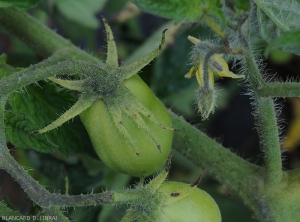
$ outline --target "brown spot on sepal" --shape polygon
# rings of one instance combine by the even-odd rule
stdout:
[[[171,150],[169,157],[168,158],[167,167],[165,168],[165,172],[169,172],[171,167],[171,162],[172,156],[173,154]]]
[[[196,186],[197,187],[201,180],[201,176],[199,176],[199,177],[195,182],[191,184],[191,187],[195,187]]]

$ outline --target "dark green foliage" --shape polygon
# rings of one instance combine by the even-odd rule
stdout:
[[[36,150],[40,152],[54,152],[59,147],[49,141],[46,135],[28,135],[29,132],[34,130],[38,127],[32,120],[30,116],[25,113],[14,113],[9,111],[5,113],[6,132],[7,140],[12,143],[16,147],[25,149],[27,148],[31,148]]]
[[[135,0],[134,2],[143,10],[147,12],[152,13],[159,16],[167,18],[174,19],[177,21],[188,20],[190,21],[199,19],[202,15],[208,11],[213,9],[218,6],[219,0],[210,0],[212,1],[206,0],[205,1],[199,0],[165,0],[161,1],[151,0]]]
[[[282,35],[272,42],[271,43],[266,49],[265,52],[265,56],[267,56],[273,49],[277,48],[281,48],[285,51],[291,52],[296,54],[300,55],[300,30],[296,30],[294,31],[288,32]]]
[[[257,9],[253,8],[252,12],[254,13],[258,23],[259,29],[260,34],[264,40],[270,43],[279,37],[290,31],[293,31],[299,29],[300,21],[300,5],[293,0],[277,0],[273,1],[269,0],[255,0],[256,5]],[[281,50],[288,52],[294,53],[299,55],[299,49],[296,47],[286,47],[285,48],[283,44]],[[283,39],[288,38],[287,41],[291,36],[290,34],[278,41],[286,41]],[[252,6],[255,7],[255,5]]]
[[[0,0],[0,8],[4,8],[12,6],[16,7],[18,10],[23,11],[27,10],[36,6],[41,1],[39,0]]]
[[[24,134],[28,134],[29,131],[37,130],[48,124],[55,119],[75,102],[75,98],[70,91],[62,89],[58,89],[55,85],[44,82],[40,82],[39,85],[31,85],[25,88],[22,93],[18,92],[10,94],[9,102],[15,112],[18,113],[22,112],[31,117],[31,122],[38,123],[38,125],[34,128],[31,124],[30,128],[23,128]],[[75,118],[73,122],[69,124],[65,124],[57,129],[46,134],[52,143],[59,145],[59,152],[66,154],[70,152],[87,152],[91,146],[88,136],[79,119],[80,118]],[[35,150],[42,151],[44,150],[39,146],[35,146]],[[10,123],[14,123],[13,120],[6,120]],[[35,135],[28,135],[28,137],[35,137]],[[24,147],[24,145],[20,147]]]

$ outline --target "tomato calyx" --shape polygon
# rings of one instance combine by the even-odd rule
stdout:
[[[111,29],[107,23],[106,19],[102,18],[106,30],[107,38],[107,58],[105,64],[93,64],[88,62],[76,61],[79,67],[75,65],[74,70],[79,74],[80,78],[79,80],[70,80],[53,77],[48,78],[49,80],[66,88],[81,92],[78,101],[68,110],[56,120],[44,128],[36,131],[31,132],[31,134],[44,133],[58,127],[67,121],[73,118],[92,106],[94,102],[102,99],[106,105],[110,113],[113,122],[120,133],[128,142],[134,152],[138,155],[140,154],[129,133],[123,124],[123,117],[124,115],[133,120],[137,127],[146,132],[150,139],[155,142],[157,149],[161,152],[161,146],[153,133],[149,128],[145,120],[152,122],[158,127],[168,130],[175,131],[175,129],[165,125],[159,121],[152,115],[151,111],[146,108],[133,93],[123,85],[125,81],[137,73],[157,56],[162,49],[165,41],[165,30],[163,31],[160,45],[152,52],[129,65],[123,66],[119,66],[116,46]]]

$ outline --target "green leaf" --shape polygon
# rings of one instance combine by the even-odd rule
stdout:
[[[283,51],[290,51],[297,52],[297,54],[300,54],[300,30],[296,30],[284,34],[282,35],[271,43],[265,50],[265,56],[266,56],[273,50],[277,48],[281,48],[286,49]]]
[[[20,113],[6,112],[5,115],[6,135],[8,141],[18,148],[26,149],[31,148],[36,150],[40,152],[52,152],[58,149],[58,146],[53,144],[48,140],[47,136],[42,134],[40,135],[28,135],[29,132],[37,128],[37,126],[31,118],[25,113]]]
[[[257,17],[260,35],[261,35],[263,39],[269,43],[273,42],[275,39],[286,33],[290,31],[296,30],[300,28],[300,5],[294,0],[254,0],[257,6],[255,13]],[[282,50],[288,52],[292,53],[299,54],[298,50],[292,47],[283,47]]]
[[[300,23],[300,5],[294,0],[254,0],[257,6],[257,14],[258,20],[262,34],[266,41],[270,42],[275,38],[279,36],[284,32],[290,31],[292,30],[299,29]]]
[[[247,11],[249,9],[250,5],[249,0],[234,0],[234,4],[237,9]]]
[[[0,8],[4,8],[12,6],[15,6],[18,10],[23,11],[27,10],[36,6],[41,1],[39,0],[0,0]]]
[[[95,14],[101,10],[104,6],[107,1],[108,0],[84,0],[86,1],[78,0],[55,0],[54,2],[57,7],[62,14],[68,19],[84,27],[92,29],[96,29],[98,28],[100,24],[99,20],[95,17]]]
[[[153,0],[134,0],[133,2],[137,4],[141,9],[145,11],[156,15],[159,16],[171,19],[175,19],[176,21],[189,20],[194,20],[201,17],[205,11],[207,6],[208,7],[213,3],[209,3],[212,1],[207,1],[207,0],[204,2],[200,0],[159,0],[161,1]],[[215,0],[213,1],[214,4]]]
[[[32,85],[26,87],[23,93],[18,92],[10,94],[9,98],[9,102],[14,112],[18,113],[21,112],[26,113],[36,124],[36,128],[32,130],[40,129],[47,125],[52,121],[58,118],[58,115],[62,113],[72,105],[76,99],[71,93],[71,92],[64,89],[59,89],[53,84],[42,82],[40,82],[38,86]],[[46,134],[51,141],[59,146],[59,152],[66,154],[70,152],[87,152],[93,150],[88,136],[83,126],[78,117],[70,124],[64,124],[60,127]],[[28,135],[29,137],[34,135]]]
[[[227,23],[227,19],[222,9],[217,7],[213,7],[209,10],[208,14],[213,17],[220,23],[220,27],[223,29],[225,29]]]
[[[4,52],[2,55],[1,53],[0,60],[0,66],[3,65],[5,65],[7,61],[7,56]]]

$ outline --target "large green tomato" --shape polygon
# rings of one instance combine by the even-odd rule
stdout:
[[[157,192],[164,194],[166,197],[165,203],[160,207],[160,210],[163,215],[163,221],[167,222],[221,222],[221,214],[219,209],[216,203],[212,197],[204,191],[196,187],[192,187],[188,184],[177,182],[170,182],[166,181],[159,188]]]
[[[162,152],[159,151],[157,145],[149,136],[134,123],[134,121],[124,114],[122,114],[123,122],[140,154],[138,157],[124,136],[122,135],[113,122],[110,114],[103,100],[100,100],[96,102],[89,108],[80,114],[80,117],[89,135],[95,150],[102,161],[108,166],[116,171],[138,177],[151,175],[163,167],[164,164],[170,153],[173,132],[162,128],[156,125],[145,117],[144,120],[153,134],[155,136],[161,147]],[[141,80],[139,76],[135,75],[124,82],[124,86],[130,90],[148,110],[150,110],[156,119],[166,126],[171,127],[171,119],[164,105],[155,96],[147,85]]]

